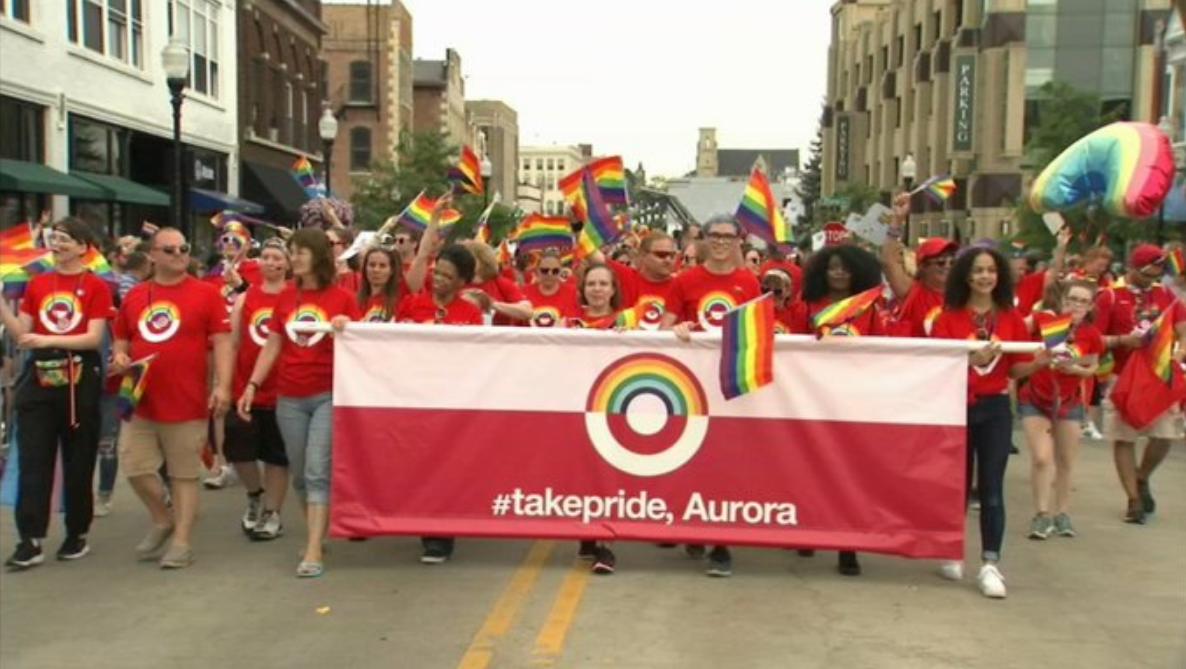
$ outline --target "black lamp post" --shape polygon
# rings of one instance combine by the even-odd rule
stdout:
[[[189,53],[183,43],[176,39],[171,39],[162,51],[162,63],[171,97],[173,113],[173,164],[171,206],[171,220],[173,226],[188,236],[184,212],[183,169],[183,152],[181,138],[181,108],[184,96],[183,91],[186,85],[189,71]]]
[[[319,135],[322,140],[324,148],[325,187],[327,197],[330,193],[331,183],[332,153],[333,146],[338,130],[338,122],[328,103],[323,106],[323,112],[319,120],[318,127]]]
[[[912,189],[917,175],[917,165],[912,153],[907,153],[901,164],[901,174],[905,190],[908,194]],[[909,233],[909,219],[908,217],[903,230],[903,239],[905,244],[909,246],[911,237]],[[911,203],[911,213],[913,207]]]
[[[489,205],[490,179],[492,175],[492,171],[493,167],[491,162],[488,157],[484,155],[481,161],[480,167],[481,171],[481,176],[483,180],[483,185],[484,207]]]

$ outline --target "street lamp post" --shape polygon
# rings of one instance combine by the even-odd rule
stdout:
[[[484,207],[489,204],[489,197],[490,179],[492,175],[493,166],[487,155],[483,155],[483,156],[480,166],[483,185]]]
[[[184,213],[183,168],[183,155],[181,137],[181,106],[184,98],[183,93],[189,73],[189,52],[182,42],[175,38],[169,41],[162,51],[162,63],[171,97],[173,116],[173,162],[171,212],[172,225],[184,234],[188,234]]]
[[[917,174],[917,165],[912,153],[907,153],[901,164],[901,174],[906,192],[908,193],[912,190]],[[908,217],[903,230],[903,236],[906,244],[909,244],[910,237],[909,230],[910,222]],[[913,208],[911,201],[911,214]]]
[[[330,194],[331,180],[332,154],[334,141],[338,130],[338,122],[327,102],[323,108],[323,112],[319,120],[318,127],[319,135],[323,143],[324,166],[325,170],[325,182],[326,196]]]

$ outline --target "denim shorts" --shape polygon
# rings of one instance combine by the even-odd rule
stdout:
[[[1041,417],[1051,419],[1050,414],[1044,411],[1031,403],[1020,403],[1017,412],[1018,416],[1023,419],[1029,417]],[[1085,418],[1085,411],[1082,403],[1077,403],[1065,410],[1064,415],[1059,418],[1058,421],[1082,422]]]

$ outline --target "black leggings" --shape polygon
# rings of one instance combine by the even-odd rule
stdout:
[[[93,351],[83,354],[81,377],[75,388],[75,411],[78,423],[73,429],[70,424],[70,396],[68,387],[44,388],[40,386],[32,370],[27,368],[18,384],[14,405],[17,425],[19,476],[15,515],[17,529],[22,539],[40,539],[46,537],[51,512],[55,467],[60,443],[62,456],[66,531],[71,536],[85,535],[89,529],[93,515],[92,487],[97,455],[100,427],[100,387],[98,357]]]
[[[1005,395],[982,397],[967,408],[967,442],[968,452],[966,478],[966,490],[971,488],[974,461],[976,466],[976,482],[980,503],[979,516],[983,560],[999,561],[1006,520],[1004,500],[1004,482],[1012,438],[1012,417],[1009,397]]]

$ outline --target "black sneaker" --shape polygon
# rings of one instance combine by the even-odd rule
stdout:
[[[27,569],[43,563],[44,559],[44,555],[41,547],[39,543],[31,540],[22,540],[18,545],[11,557],[6,561],[5,565],[15,571]]]
[[[451,539],[430,539],[423,542],[424,550],[420,559],[421,563],[428,564],[440,564],[446,562],[451,556],[453,547],[453,543]]]
[[[610,575],[614,573],[616,560],[614,554],[608,547],[602,546],[596,547],[596,557],[591,568],[593,573],[604,575]]]
[[[1146,515],[1155,513],[1156,508],[1156,503],[1151,493],[1149,482],[1146,480],[1139,480],[1137,481],[1139,495],[1143,511]]]
[[[85,557],[89,552],[89,545],[86,540],[85,536],[68,536],[66,538],[56,553],[56,558],[63,561],[72,560],[76,560]]]
[[[728,577],[732,575],[731,560],[731,555],[729,549],[723,546],[718,546],[713,548],[708,557],[709,561],[709,566],[705,572],[708,576],[715,577]]]
[[[841,574],[847,576],[859,576],[862,570],[858,560],[856,552],[848,551],[843,551],[839,553],[837,570]]]
[[[594,541],[580,541],[577,556],[578,559],[582,560],[593,561],[597,559],[598,553],[598,547]]]
[[[702,559],[705,554],[705,547],[702,545],[695,545],[689,544],[685,546],[685,551],[688,557],[692,559]]]

